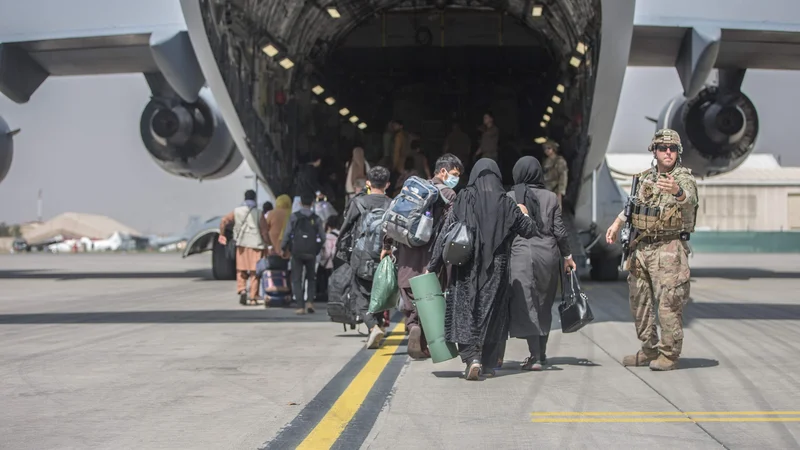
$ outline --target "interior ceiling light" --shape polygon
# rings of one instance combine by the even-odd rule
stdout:
[[[553,108],[550,106],[549,105],[546,109],[546,111],[548,114],[552,114],[553,112]]]
[[[287,57],[283,59],[278,63],[285,69],[291,69],[294,65],[294,63]]]
[[[326,8],[328,13],[333,19],[339,19],[341,16],[336,7],[334,6],[330,6]]]
[[[348,108],[345,107],[341,109],[340,108],[339,113],[340,115],[344,116],[348,115],[350,111]]]
[[[363,130],[367,128],[367,124],[363,122],[358,125],[359,130],[360,129]]]
[[[543,116],[543,120],[546,122],[548,122],[550,120],[550,116],[546,114]]]
[[[588,49],[588,47],[582,42],[578,42],[577,46],[576,47],[576,51],[582,55],[585,54]]]
[[[552,97],[552,101],[556,104],[560,104],[561,100],[561,98],[559,96],[555,95]]]
[[[580,66],[581,62],[578,58],[573,56],[570,61],[570,64],[576,68]]]
[[[533,141],[538,144],[542,144],[546,142],[548,140],[544,137],[538,137]]]
[[[565,92],[565,88],[563,84],[558,84],[556,89],[559,93],[563,93]]]
[[[279,51],[276,47],[271,44],[266,44],[262,49],[262,50],[267,56],[271,58],[275,56],[279,53]]]
[[[329,105],[334,105],[336,101],[334,97],[329,97],[325,99],[325,102]]]
[[[532,12],[531,10],[532,17],[538,17],[542,16],[543,12],[543,6],[537,4],[532,7]]]
[[[349,120],[350,122],[355,124],[355,123],[359,121],[359,120],[358,116],[353,115]]]
[[[547,122],[540,122],[540,126],[541,128],[545,128],[547,124],[545,123]]]
[[[312,92],[317,95],[323,94],[322,93],[326,90],[320,85],[316,85],[316,86],[312,88]]]

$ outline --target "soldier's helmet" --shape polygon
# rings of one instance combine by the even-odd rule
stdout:
[[[681,139],[679,134],[674,130],[665,128],[657,131],[654,136],[648,149],[650,152],[654,152],[658,144],[671,144],[677,147],[678,153],[681,154],[683,149],[682,148]]]

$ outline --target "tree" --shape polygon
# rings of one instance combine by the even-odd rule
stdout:
[[[10,237],[11,235],[11,231],[9,226],[4,222],[0,222],[0,237]]]

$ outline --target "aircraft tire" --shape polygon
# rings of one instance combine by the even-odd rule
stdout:
[[[218,242],[216,235],[213,240],[212,257],[212,273],[215,280],[236,280],[236,270],[235,259],[228,258],[224,246]]]
[[[618,269],[621,257],[616,257],[600,259],[602,258],[592,258],[593,262],[597,261],[597,264],[591,264],[590,277],[592,281],[617,281],[619,278],[619,269]]]

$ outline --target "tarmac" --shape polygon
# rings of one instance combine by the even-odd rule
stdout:
[[[620,360],[638,349],[624,283],[581,283],[592,304],[595,321],[576,333],[562,334],[556,322],[547,351],[552,366],[544,372],[521,372],[518,367],[527,350],[523,340],[509,340],[503,368],[494,377],[471,383],[463,379],[460,359],[436,364],[408,359],[403,325],[394,316],[390,333],[379,350],[363,350],[365,337],[328,321],[323,303],[313,315],[295,316],[294,310],[239,306],[233,282],[210,280],[210,259],[205,255],[185,259],[173,254],[0,255],[0,448],[176,448],[229,449],[282,448],[402,449],[525,448],[581,449],[585,448],[786,449],[800,446],[800,255],[693,255],[691,301],[685,310],[685,339],[680,371],[662,372],[622,367]]]

